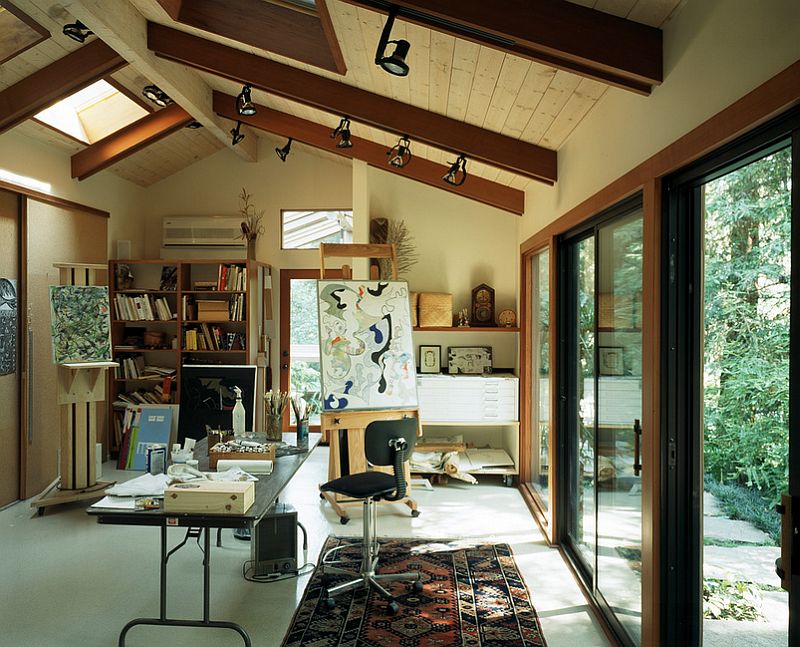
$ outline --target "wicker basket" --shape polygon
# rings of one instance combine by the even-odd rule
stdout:
[[[419,298],[419,327],[451,327],[453,322],[452,315],[452,294],[446,293],[420,293]]]
[[[415,292],[409,292],[410,309],[411,323],[412,327],[418,327],[418,307],[419,293]]]

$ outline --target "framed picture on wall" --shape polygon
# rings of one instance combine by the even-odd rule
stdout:
[[[453,374],[483,374],[492,372],[492,347],[448,347],[448,373]]]
[[[624,375],[623,347],[599,347],[599,375]]]
[[[440,373],[441,369],[441,346],[437,345],[419,345],[419,361],[420,373],[425,374]]]

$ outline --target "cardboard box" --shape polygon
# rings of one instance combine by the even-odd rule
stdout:
[[[165,488],[164,503],[164,512],[223,514],[236,515],[244,514],[253,504],[255,497],[255,482],[245,482],[193,481],[193,482],[175,484]]]
[[[196,304],[197,306],[197,320],[202,321],[225,321],[230,320],[229,304],[225,301],[209,300],[198,300]]]

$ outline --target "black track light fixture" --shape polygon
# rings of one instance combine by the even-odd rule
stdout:
[[[403,77],[409,74],[409,67],[405,60],[410,50],[410,43],[405,40],[389,40],[394,20],[398,12],[398,8],[394,5],[390,5],[388,17],[380,37],[375,56],[375,63],[391,74]],[[395,46],[393,52],[387,56],[386,51],[387,47],[392,44]]]
[[[143,96],[155,104],[161,107],[165,107],[173,103],[172,99],[163,91],[155,85],[151,85],[143,87]]]
[[[455,162],[450,163],[451,165],[447,173],[441,179],[452,186],[459,186],[463,184],[467,178],[466,165],[466,159],[464,155],[460,154]]]
[[[338,126],[332,131],[330,137],[336,139],[338,136],[339,140],[336,144],[336,148],[351,148],[353,145],[350,139],[350,120],[346,117],[342,117]]]
[[[84,43],[87,38],[95,33],[80,21],[76,19],[76,22],[64,25],[62,29],[62,33],[72,39],[80,43]]]
[[[241,142],[245,138],[244,134],[240,132],[241,122],[237,120],[235,128],[231,129],[230,133],[232,137],[231,145],[234,146]]]
[[[292,138],[289,138],[283,148],[275,148],[276,153],[283,163],[285,162],[291,150]]]
[[[403,168],[409,163],[412,157],[410,149],[410,141],[407,135],[403,135],[399,139],[397,144],[385,153],[389,156],[388,164],[398,168]]]
[[[257,110],[251,99],[251,87],[249,84],[243,86],[242,90],[236,100],[236,109],[238,114],[242,116],[252,116],[256,114]]]
[[[193,130],[203,128],[203,126],[200,122],[196,121],[194,121],[185,126],[186,129],[191,129]]]

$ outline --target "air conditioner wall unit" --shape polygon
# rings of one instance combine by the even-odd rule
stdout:
[[[162,243],[163,247],[190,246],[205,246],[242,247],[247,243],[241,238],[241,218],[237,216],[174,216],[163,218]]]

